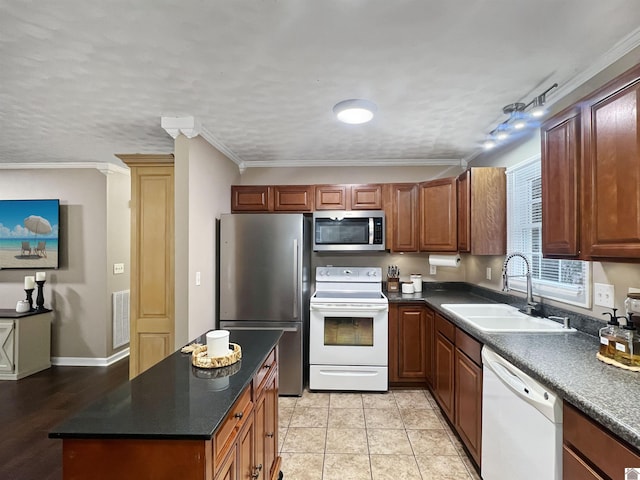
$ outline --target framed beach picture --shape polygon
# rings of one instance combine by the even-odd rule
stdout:
[[[49,199],[35,200],[0,200],[0,269],[26,268],[30,269],[43,268],[58,268],[59,240],[59,199]]]

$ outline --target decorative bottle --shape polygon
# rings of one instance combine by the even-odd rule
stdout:
[[[613,307],[613,313],[609,312],[604,312],[603,315],[607,314],[610,315],[610,319],[606,326],[601,328],[599,332],[600,342],[600,346],[599,353],[608,358],[614,359],[616,351],[616,343],[621,340],[619,323],[616,314],[617,309]]]

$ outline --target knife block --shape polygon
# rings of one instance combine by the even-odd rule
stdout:
[[[393,277],[388,277],[387,282],[387,291],[390,292],[397,292],[399,291],[399,287],[400,281],[399,283],[399,278],[396,277],[392,278]]]

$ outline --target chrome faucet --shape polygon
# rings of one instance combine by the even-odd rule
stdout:
[[[515,252],[510,254],[506,257],[503,265],[502,274],[503,283],[502,290],[506,292],[510,290],[509,285],[509,278],[526,276],[527,303],[523,310],[527,315],[540,315],[541,305],[533,300],[532,286],[531,269],[529,261],[525,255],[521,253]],[[509,276],[507,273],[507,267],[510,260],[515,257],[519,257],[524,260],[526,267],[526,275],[513,275]]]

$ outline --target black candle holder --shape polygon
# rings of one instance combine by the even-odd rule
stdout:
[[[45,281],[46,280],[42,280],[40,281],[36,281],[38,288],[37,296],[36,301],[37,308],[36,309],[37,312],[45,312],[50,311],[44,307],[44,301],[43,288]]]
[[[28,301],[29,305],[29,311],[34,311],[33,304],[33,294],[34,288],[30,288],[32,289],[25,289],[26,295],[26,301]]]

